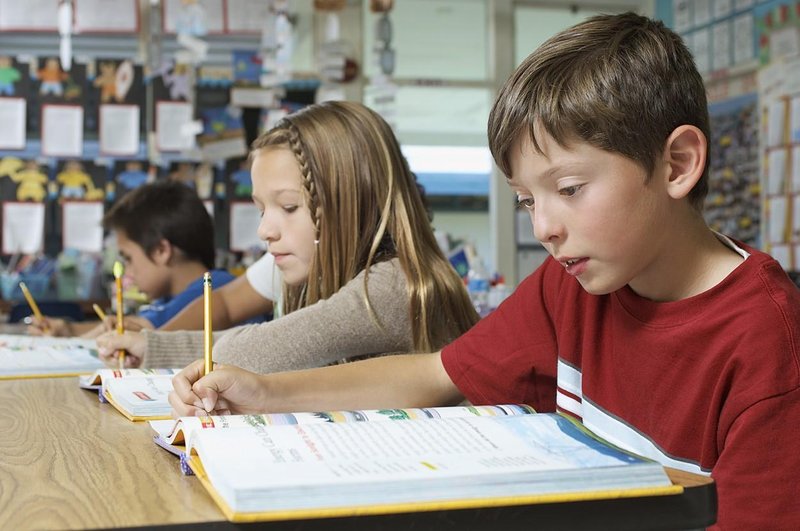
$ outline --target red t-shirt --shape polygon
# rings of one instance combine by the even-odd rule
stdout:
[[[627,287],[605,296],[590,295],[551,258],[523,282],[501,306],[441,352],[445,370],[467,399],[476,404],[526,403],[543,412],[556,409],[581,418],[586,426],[611,442],[672,467],[713,476],[718,492],[718,525],[725,529],[800,529],[800,292],[771,256],[745,247],[751,255],[719,285],[701,294],[681,301],[658,303],[640,297]]]

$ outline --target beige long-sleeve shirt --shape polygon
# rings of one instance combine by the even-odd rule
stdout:
[[[216,362],[235,365],[259,373],[267,373],[323,366],[339,360],[372,355],[413,352],[413,345],[405,277],[397,258],[371,266],[368,284],[369,299],[380,324],[370,315],[364,300],[363,271],[331,297],[267,323],[242,326],[214,333],[213,357]],[[161,332],[146,331],[147,351],[143,361],[144,367],[182,367],[203,356],[203,332],[197,331]],[[454,328],[445,335],[451,341],[461,333]]]

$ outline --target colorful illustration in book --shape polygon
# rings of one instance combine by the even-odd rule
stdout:
[[[17,200],[22,201],[31,200],[37,202],[42,202],[47,194],[46,187],[48,180],[47,174],[42,171],[38,163],[34,160],[25,161],[24,167],[15,173],[8,175],[12,180],[18,184],[16,194]]]
[[[15,96],[15,83],[19,81],[22,77],[20,72],[14,65],[12,58],[8,56],[0,56],[0,95]]]
[[[94,200],[103,199],[104,195],[103,189],[96,186],[89,173],[85,171],[83,162],[75,160],[71,160],[64,163],[64,167],[56,176],[56,182],[61,185],[61,197],[65,199],[75,199]]]
[[[266,426],[267,423],[263,416],[259,415],[245,415],[243,419],[247,424],[256,427],[262,426]]]
[[[386,410],[378,410],[377,412],[382,415],[383,415],[392,420],[407,420],[412,418],[406,410],[400,409],[390,409]]]

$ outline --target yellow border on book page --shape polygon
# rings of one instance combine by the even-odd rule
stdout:
[[[312,509],[282,510],[252,513],[236,513],[227,504],[211,484],[199,457],[195,454],[188,459],[188,464],[229,521],[239,523],[270,521],[375,515],[446,510],[486,508],[540,504],[656,496],[678,495],[684,493],[684,487],[680,485],[623,489],[614,489],[595,491],[518,496],[460,499],[456,500],[439,500],[427,502],[413,502],[365,506],[335,507]]]
[[[36,373],[30,374],[8,375],[0,375],[0,380],[27,379],[56,378],[81,376],[94,373],[96,369],[84,372],[54,373]]]

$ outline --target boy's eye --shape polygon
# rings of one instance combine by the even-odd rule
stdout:
[[[561,195],[570,197],[575,195],[582,187],[582,185],[573,185],[575,186],[570,186],[560,189],[559,192]]]
[[[522,208],[525,208],[530,210],[534,208],[534,198],[530,196],[517,196],[517,205]]]

